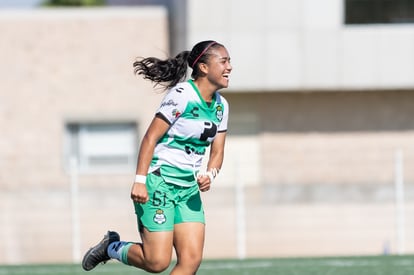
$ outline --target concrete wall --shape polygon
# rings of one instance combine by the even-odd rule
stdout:
[[[410,217],[413,194],[413,175],[409,168],[413,165],[413,138],[412,109],[414,81],[414,26],[410,24],[348,26],[343,24],[343,0],[301,0],[287,1],[275,0],[245,1],[203,1],[189,0],[187,4],[188,14],[187,48],[201,40],[214,39],[225,44],[232,58],[233,69],[229,88],[222,93],[230,101],[230,124],[225,163],[217,185],[228,188],[227,197],[235,196],[236,189],[231,187],[240,184],[246,185],[245,202],[246,208],[247,256],[300,255],[377,254],[383,252],[384,245],[392,253],[399,251],[394,196],[395,158],[396,150],[401,149],[404,155],[404,176],[406,187],[407,212],[404,217]],[[225,211],[214,203],[209,208],[219,212],[223,210],[229,230],[224,235],[233,239],[236,248],[237,208]],[[405,246],[408,253],[413,251],[413,240],[407,234]],[[408,232],[413,230],[412,220],[407,219],[404,229]],[[224,228],[221,221],[216,227]],[[216,246],[225,239],[218,239]]]
[[[279,90],[356,89],[399,88],[414,87],[414,26],[410,24],[347,26],[343,24],[343,0],[259,0],[254,2],[246,0],[214,1],[204,1],[188,0],[188,47],[201,40],[214,39],[223,43],[230,51],[234,68],[231,80],[231,90],[240,91],[263,90],[272,91]]]
[[[414,164],[414,126],[412,122],[414,95],[412,91],[356,91],[324,92],[300,93],[284,92],[224,93],[232,106],[225,164],[217,182],[215,194],[207,194],[209,210],[216,214],[221,212],[226,219],[212,221],[219,223],[210,225],[225,231],[224,235],[232,240],[233,245],[221,251],[225,257],[237,252],[237,228],[246,223],[246,253],[249,257],[350,255],[392,253],[403,252],[412,254],[414,243],[409,234],[400,236],[398,230],[413,231],[414,227],[412,217],[414,194],[414,175],[411,168]],[[404,225],[397,223],[398,212],[395,203],[396,154],[400,149],[403,154],[403,174],[405,189],[406,212],[401,214],[407,219]],[[244,202],[241,206],[237,202],[237,184],[245,185]],[[225,239],[217,237],[211,238],[208,233],[207,238],[218,246]],[[245,211],[244,220],[240,221],[239,208],[244,205]],[[399,238],[404,239],[404,247],[398,242]],[[240,121],[240,117],[245,119],[245,125]]]
[[[393,182],[393,166],[395,149],[406,151],[405,162],[408,168],[413,165],[412,158],[414,124],[412,119],[414,107],[414,95],[412,91],[349,92],[277,93],[261,93],[239,94],[231,93],[225,94],[232,104],[231,122],[238,122],[237,116],[241,113],[255,114],[255,132],[249,134],[258,136],[260,140],[260,147],[262,184],[317,184],[321,183],[336,184],[381,184]],[[243,133],[244,126],[237,123],[231,123],[230,137],[243,135],[248,137],[249,133]],[[414,182],[414,174],[408,169],[405,176],[406,182]]]
[[[72,257],[70,178],[64,167],[64,155],[63,148],[65,124],[69,121],[84,122],[137,122],[140,139],[147,127],[162,96],[154,91],[151,84],[133,74],[132,63],[139,56],[166,56],[168,52],[168,42],[166,12],[163,8],[148,7],[139,9],[52,9],[24,11],[4,11],[0,13],[0,32],[3,38],[0,44],[0,123],[1,127],[0,152],[0,212],[1,244],[0,263],[9,263],[52,261],[70,261]],[[80,191],[80,203],[83,251],[110,227],[115,227],[109,220],[118,218],[116,205],[126,205],[125,213],[130,213],[129,189],[135,170],[112,174],[82,174],[79,179]],[[134,216],[116,222],[117,228],[130,228],[131,235],[137,238]],[[115,213],[105,213],[105,204],[115,209]],[[131,226],[123,226],[130,221]]]

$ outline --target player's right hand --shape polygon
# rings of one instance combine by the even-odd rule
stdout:
[[[134,202],[144,204],[149,200],[148,192],[145,184],[143,183],[139,183],[135,182],[132,186],[131,193],[131,198]]]

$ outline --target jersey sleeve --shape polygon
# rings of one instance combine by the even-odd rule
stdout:
[[[179,88],[173,88],[169,90],[161,102],[160,106],[157,111],[156,116],[160,116],[170,124],[173,124],[177,118],[179,118],[185,109],[187,104],[186,98],[182,92]]]
[[[221,102],[223,105],[223,118],[218,128],[218,132],[225,132],[227,131],[228,123],[229,109],[229,105],[226,99],[220,95],[221,99],[220,97]]]

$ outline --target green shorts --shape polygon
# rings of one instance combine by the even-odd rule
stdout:
[[[190,187],[184,187],[165,182],[162,177],[152,173],[147,175],[147,189],[150,200],[144,204],[134,203],[138,226],[141,233],[144,227],[150,231],[172,231],[175,224],[187,222],[196,222],[205,223],[204,211],[202,203],[199,189],[197,184]]]

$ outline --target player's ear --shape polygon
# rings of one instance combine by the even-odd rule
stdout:
[[[199,66],[199,71],[204,74],[204,75],[208,73],[208,65],[205,63],[201,63],[200,61]]]

